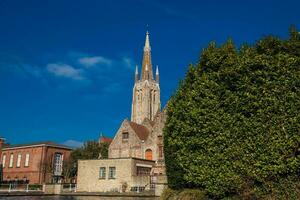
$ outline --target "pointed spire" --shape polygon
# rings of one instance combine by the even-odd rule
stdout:
[[[136,65],[135,74],[135,82],[139,81],[138,80],[138,65]]]
[[[138,74],[138,65],[136,65],[135,74]]]
[[[149,33],[147,30],[146,34],[146,38],[145,42],[144,51],[151,51],[150,43],[149,38]]]
[[[159,73],[158,64],[156,67],[156,82],[159,82]]]
[[[151,61],[151,49],[150,44],[149,33],[147,30],[146,35],[145,44],[144,48],[144,52],[142,64],[142,68],[141,79],[144,80],[153,80],[152,62]]]

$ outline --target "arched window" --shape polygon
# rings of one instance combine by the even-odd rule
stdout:
[[[153,160],[152,154],[152,150],[151,149],[147,149],[145,152],[145,159],[148,160]]]

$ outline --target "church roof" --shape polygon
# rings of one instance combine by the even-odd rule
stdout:
[[[134,122],[129,122],[129,123],[131,127],[135,132],[139,138],[139,139],[144,140],[146,140],[147,139],[149,134],[149,130],[144,126],[136,123]]]
[[[113,139],[108,137],[102,136],[100,138],[100,143],[111,143]]]

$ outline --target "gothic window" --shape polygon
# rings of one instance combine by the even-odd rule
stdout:
[[[115,179],[116,177],[116,167],[109,167],[109,177],[107,178],[111,179]]]
[[[58,176],[62,175],[62,171],[63,159],[63,155],[60,153],[55,153],[54,158],[54,175]]]
[[[123,140],[127,140],[129,137],[129,133],[127,132],[123,132],[122,134],[122,138]]]
[[[99,179],[105,179],[106,177],[106,167],[100,167],[99,175]]]

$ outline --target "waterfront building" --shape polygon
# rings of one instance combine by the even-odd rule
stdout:
[[[147,31],[143,53],[143,57],[140,77],[137,65],[134,77],[135,82],[133,89],[131,111],[131,120],[126,119],[122,122],[109,147],[108,159],[96,160],[83,160],[78,162],[77,191],[87,191],[102,192],[116,190],[120,191],[124,184],[128,186],[126,191],[138,188],[150,189],[151,185],[155,184],[157,177],[165,175],[165,170],[163,146],[163,129],[166,119],[166,109],[161,110],[159,75],[158,65],[156,68],[154,79],[153,71],[149,33]],[[111,177],[111,173],[115,173],[112,181]]]
[[[69,158],[72,148],[62,145],[51,142],[41,142],[39,143],[35,143],[18,145],[14,145],[4,146],[1,153],[0,162],[2,166],[3,176],[2,174],[3,182],[9,183],[14,182],[35,184],[50,183],[57,183],[62,182],[63,178],[63,174],[62,173],[64,162]]]

